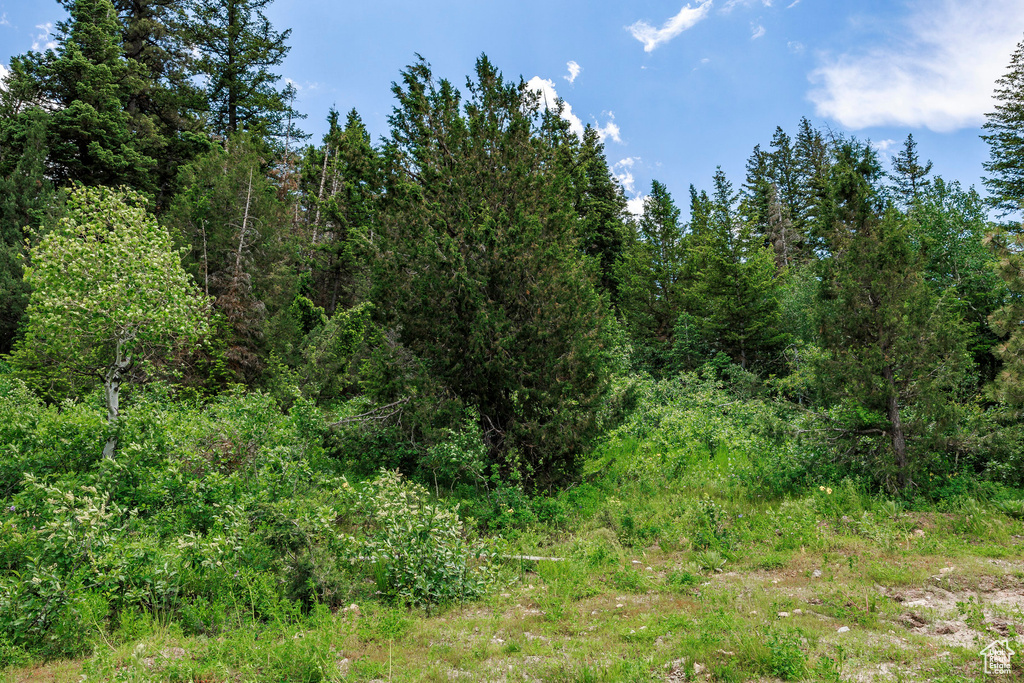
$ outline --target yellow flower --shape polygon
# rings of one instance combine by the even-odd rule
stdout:
[[[827,494],[831,496],[832,490],[831,488],[827,488],[826,491]]]
[[[825,487],[823,486],[819,486],[819,490],[821,491],[825,491]]]

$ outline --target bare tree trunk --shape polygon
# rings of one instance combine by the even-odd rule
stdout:
[[[112,459],[117,445],[117,437],[115,431],[119,415],[119,392],[124,373],[128,370],[131,364],[131,356],[123,357],[123,340],[118,340],[116,348],[116,355],[114,363],[108,368],[104,376],[104,388],[108,414],[108,426],[111,432],[103,450],[103,457]]]
[[[242,256],[245,245],[245,237],[247,230],[251,199],[252,181],[252,170],[250,170],[245,209],[243,217],[243,222],[240,231],[238,248],[236,253],[235,270],[234,274],[235,278],[239,277],[242,271]]]
[[[893,366],[885,365],[883,372],[889,392],[887,403],[887,414],[891,427],[891,440],[894,451],[900,489],[904,490],[912,484],[908,469],[906,446],[906,436],[902,425],[897,390],[895,384]]]
[[[317,232],[319,224],[320,216],[326,177],[327,166],[331,153],[331,149],[328,145],[325,155],[321,179],[317,199],[317,205],[313,228],[312,243],[315,245],[317,238]]]

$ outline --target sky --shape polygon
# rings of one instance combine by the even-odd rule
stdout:
[[[388,134],[387,118],[395,104],[390,86],[419,53],[431,64],[434,75],[462,87],[480,54],[486,54],[507,78],[526,81],[543,92],[549,102],[562,97],[574,128],[590,124],[602,132],[608,160],[636,209],[655,178],[665,184],[685,212],[690,184],[709,190],[716,167],[720,165],[737,188],[743,181],[746,161],[756,143],[766,149],[777,125],[794,137],[803,115],[817,127],[873,142],[887,168],[908,134],[913,133],[921,158],[934,161],[933,173],[980,189],[988,148],[979,137],[986,113],[992,110],[993,82],[1004,73],[1014,48],[1024,37],[1024,0],[689,0],[635,0],[627,3],[602,0],[382,0],[355,2],[332,0],[275,0],[266,12],[277,30],[291,29],[289,55],[278,71],[298,88],[298,108],[308,116],[302,126],[317,142],[325,131],[328,109],[357,110],[376,140]],[[52,46],[52,27],[65,13],[55,0],[0,0],[0,69],[15,55]]]

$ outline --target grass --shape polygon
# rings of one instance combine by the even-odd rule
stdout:
[[[893,680],[969,680],[981,675],[980,648],[1000,635],[992,627],[1024,632],[1024,531],[1019,522],[990,512],[991,533],[1008,539],[1008,545],[990,546],[986,537],[966,538],[952,531],[956,521],[938,513],[915,513],[912,527],[929,526],[930,531],[895,544],[881,543],[864,529],[835,519],[815,524],[796,546],[773,524],[813,503],[813,497],[773,506],[748,506],[727,499],[716,503],[731,525],[730,541],[719,550],[699,550],[681,543],[629,543],[630,536],[597,524],[611,520],[597,514],[577,532],[553,531],[523,535],[519,553],[567,558],[563,561],[511,562],[505,566],[501,586],[481,600],[432,613],[368,604],[333,612],[321,607],[293,620],[227,630],[218,637],[185,637],[177,626],[144,615],[132,623],[130,637],[116,631],[87,659],[8,671],[8,681],[78,681],[83,673],[88,680],[293,681],[430,681],[475,680],[612,681],[691,680],[695,670],[716,680]],[[654,516],[677,532],[669,508],[689,519],[677,491],[649,502]],[[738,523],[741,508],[772,523]],[[702,494],[690,500],[705,512],[711,509]],[[951,623],[957,631],[941,633]]]

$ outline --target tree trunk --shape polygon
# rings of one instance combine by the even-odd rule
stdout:
[[[126,359],[123,355],[122,341],[118,341],[116,349],[116,359],[107,370],[104,376],[104,387],[108,413],[107,417],[110,430],[110,435],[103,449],[103,457],[112,458],[117,445],[116,425],[119,415],[119,392],[124,372],[130,367],[131,361],[130,355]]]
[[[887,409],[887,414],[891,427],[891,440],[894,451],[900,489],[904,490],[913,484],[908,471],[906,447],[906,436],[902,425],[897,390],[895,384],[893,367],[887,364],[882,372],[886,381],[888,390]]]

